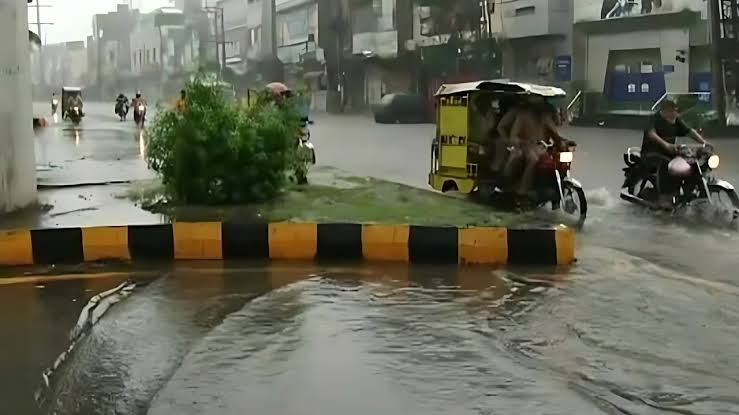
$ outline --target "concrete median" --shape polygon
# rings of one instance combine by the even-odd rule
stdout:
[[[547,265],[569,265],[575,261],[575,239],[573,230],[567,227],[526,229],[513,229],[493,227],[441,227],[425,226],[339,223],[292,223],[175,222],[171,224],[0,231],[0,265],[9,266],[52,264],[73,264],[85,262],[112,260],[125,261],[158,260],[228,260],[251,259],[342,261],[347,260],[397,262],[420,264]]]

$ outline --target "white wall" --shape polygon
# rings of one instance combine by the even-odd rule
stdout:
[[[661,65],[674,65],[676,72],[665,75],[666,88],[668,92],[687,92],[689,88],[689,74],[690,62],[689,45],[690,37],[688,28],[669,29],[602,34],[590,34],[587,39],[587,62],[586,73],[588,89],[599,91],[603,90],[608,63],[609,53],[612,50],[660,49]],[[686,63],[675,62],[676,53],[679,49],[686,51]]]
[[[34,147],[32,127],[31,85],[28,35],[27,0],[3,0],[0,4],[0,65],[0,150],[0,214],[29,205],[36,201],[36,177]]]

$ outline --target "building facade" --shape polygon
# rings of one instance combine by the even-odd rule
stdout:
[[[575,0],[574,25],[575,30],[574,49],[574,71],[578,79],[582,79],[585,90],[602,94],[604,106],[621,107],[633,106],[651,111],[651,105],[667,92],[671,94],[706,93],[711,91],[711,69],[710,28],[708,23],[706,2],[702,0],[665,0],[659,1],[645,0],[623,3],[613,0]]]
[[[131,54],[129,58],[133,76],[134,85],[129,85],[138,89],[146,88],[148,95],[154,94],[165,97],[173,95],[184,85],[190,73],[196,70],[198,65],[199,41],[195,32],[187,30],[184,12],[175,8],[161,8],[142,16],[130,37]]]
[[[494,0],[490,13],[491,32],[499,41],[502,54],[502,77],[538,83],[561,85],[571,81],[573,17],[573,0]]]
[[[414,68],[415,56],[407,47],[407,41],[413,38],[413,13],[414,3],[409,0],[374,0],[372,1],[352,3],[351,10],[351,54],[345,62],[345,78],[347,94],[345,104],[348,110],[355,111],[367,110],[379,102],[386,93],[410,93],[416,90],[416,71],[408,68]]]
[[[43,45],[43,49],[31,55],[32,79],[34,86],[38,86],[43,85],[56,90],[60,89],[63,86],[86,86],[89,81],[87,77],[88,67],[88,53],[84,41],[78,41],[74,42],[69,42]],[[40,53],[43,53],[43,67],[41,58]]]
[[[119,4],[116,11],[105,14],[93,15],[91,45],[88,41],[88,48],[93,47],[96,51],[87,55],[95,60],[93,62],[88,61],[89,72],[95,72],[94,79],[97,92],[100,98],[107,98],[120,88],[121,79],[132,76],[130,36],[139,19],[139,11],[129,9],[128,5]]]
[[[276,0],[275,33],[278,59],[283,63],[284,67],[285,82],[290,86],[297,89],[309,89],[314,97],[316,107],[325,109],[325,98],[321,92],[325,90],[324,68],[325,60],[323,49],[318,46],[318,4],[316,0]]]

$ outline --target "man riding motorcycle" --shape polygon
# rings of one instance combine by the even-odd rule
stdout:
[[[668,164],[677,154],[676,137],[681,136],[689,137],[700,144],[706,144],[705,139],[694,129],[688,126],[679,116],[678,108],[675,102],[669,99],[663,101],[658,111],[650,118],[648,126],[644,131],[641,150],[642,158],[647,165],[657,169],[657,176],[659,191],[658,206],[671,209],[674,197],[678,190],[680,182],[669,174]]]
[[[132,100],[131,105],[134,110],[134,117],[136,122],[139,123],[139,122],[143,125],[144,120],[145,122],[146,110],[147,104],[140,91],[138,91],[134,99]],[[144,113],[142,114],[139,113],[139,109],[140,105],[144,107]]]
[[[116,115],[119,115],[122,120],[125,118],[129,110],[129,101],[127,97],[121,92],[116,99],[116,103],[115,110]]]
[[[135,108],[139,105],[142,105],[147,106],[146,100],[143,98],[142,94],[139,90],[135,96],[135,98],[131,100],[131,106]]]

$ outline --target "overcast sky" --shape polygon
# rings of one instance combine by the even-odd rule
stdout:
[[[85,40],[92,30],[92,15],[100,13],[105,13],[116,10],[116,5],[120,3],[128,4],[128,0],[40,0],[40,4],[54,6],[41,8],[41,21],[45,23],[54,23],[54,25],[45,25],[41,27],[43,43],[54,43],[79,40]],[[132,0],[134,8],[140,8],[144,13],[156,8],[175,4],[169,0]],[[31,30],[36,31],[36,7],[29,7],[29,22]],[[30,6],[36,5],[35,0]]]

